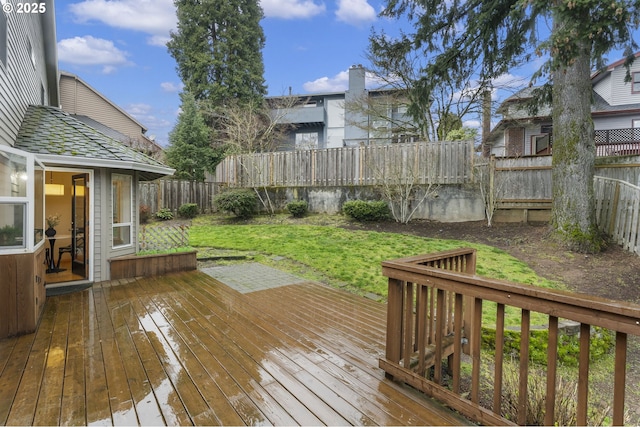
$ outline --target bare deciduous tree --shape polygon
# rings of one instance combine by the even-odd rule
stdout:
[[[368,166],[373,170],[377,187],[384,199],[388,201],[393,218],[398,222],[406,224],[410,222],[417,210],[428,198],[437,196],[436,170],[435,165],[437,148],[436,144],[405,144],[399,145],[379,147],[385,153],[368,162]]]
[[[287,123],[286,117],[290,109],[294,106],[297,99],[293,97],[282,97],[270,104],[264,103],[258,106],[250,104],[246,105],[228,105],[212,114],[217,124],[214,139],[216,145],[225,146],[227,155],[237,155],[247,178],[247,186],[253,188],[263,207],[273,214],[275,209],[267,190],[267,181],[264,176],[267,166],[262,157],[252,155],[256,153],[275,151],[282,142],[285,135],[293,126]]]

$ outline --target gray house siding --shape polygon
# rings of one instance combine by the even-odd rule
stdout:
[[[43,24],[44,18],[37,14],[26,14],[10,13],[5,15],[7,27],[7,57],[6,66],[0,62],[0,144],[13,146],[28,104],[48,104],[51,93],[48,87],[46,57],[43,42],[47,38],[43,31]],[[53,3],[49,0],[46,4],[53,11]]]
[[[640,103],[640,93],[633,94],[631,84],[630,82],[624,83],[626,71],[622,65],[614,69],[611,73],[611,81],[616,83],[611,85],[611,99],[610,104],[615,106]],[[636,60],[631,67],[631,72],[640,72],[640,61]]]

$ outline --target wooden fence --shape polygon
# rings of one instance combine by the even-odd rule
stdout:
[[[640,187],[621,180],[597,176],[594,180],[596,204],[596,221],[599,227],[603,231],[626,250],[640,255]]]
[[[213,210],[213,199],[217,192],[217,184],[210,182],[202,182],[166,179],[162,179],[150,182],[139,182],[139,206],[147,206],[152,214],[163,208],[167,208],[176,213],[179,207],[186,203],[193,203],[197,204],[201,213],[211,213]]]
[[[394,144],[393,145],[348,147],[330,149],[259,153],[226,157],[218,166],[215,175],[215,183],[241,187],[303,187],[350,186],[377,185],[388,179],[411,179],[417,184],[461,184],[471,182],[474,153],[473,141],[453,141],[453,142]]]
[[[603,403],[611,407],[613,425],[623,425],[625,415],[625,406],[634,396],[625,397],[627,352],[627,335],[640,335],[640,305],[480,277],[475,274],[476,258],[473,248],[451,251],[382,262],[383,275],[389,278],[386,353],[379,363],[388,377],[411,385],[481,424],[507,425],[515,422],[521,425],[593,425],[589,417],[595,407],[589,396],[591,355],[590,342],[592,334],[615,336],[615,353],[610,383],[612,391],[602,394],[608,401]],[[579,365],[573,372],[563,368],[562,378],[558,379],[562,352],[567,352],[559,327],[563,319],[579,323],[576,359]],[[512,332],[505,325],[505,312],[508,308],[521,311],[518,346],[508,350],[507,334]],[[528,405],[533,382],[538,379],[542,381],[542,419],[532,419],[534,405]],[[544,373],[539,373],[531,363],[532,346],[541,341],[546,349]],[[557,403],[561,382],[575,384],[577,394],[575,399]],[[513,390],[507,395],[505,386],[508,364],[511,360],[517,365],[512,369],[519,373]],[[536,334],[536,342],[532,338],[535,332],[531,321],[534,314],[544,319],[547,334]],[[575,404],[572,419],[556,418],[562,412],[558,405]],[[494,329],[487,340],[496,348],[490,349],[482,345],[483,330]],[[504,412],[508,395],[514,396],[510,403],[516,411],[507,419]],[[470,369],[462,369],[462,352],[469,354]],[[451,378],[445,381],[442,367],[446,359]],[[482,311],[484,307],[492,309],[491,314]],[[605,328],[594,333],[593,327]],[[485,367],[490,373],[480,374]]]

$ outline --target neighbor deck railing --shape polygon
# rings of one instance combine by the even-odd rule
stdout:
[[[625,378],[627,355],[627,334],[640,335],[640,306],[632,304],[567,292],[552,290],[500,280],[489,279],[475,275],[476,255],[473,249],[456,250],[382,262],[382,269],[389,282],[386,356],[378,362],[388,377],[413,386],[481,424],[526,424],[527,416],[531,315],[536,312],[548,316],[546,395],[544,425],[554,425],[557,377],[559,318],[579,322],[579,350],[577,374],[577,424],[586,425],[589,408],[588,404],[591,327],[601,327],[615,332],[615,363],[611,404],[613,425],[623,425],[625,406]],[[521,310],[518,396],[516,420],[508,420],[502,415],[505,320],[505,309],[510,306]],[[496,302],[495,334],[494,368],[490,379],[481,375],[481,358],[485,351],[480,344],[484,302]],[[449,384],[443,384],[442,363],[446,357],[452,378]],[[493,396],[481,398],[481,391],[489,380]],[[471,359],[471,370],[461,370],[462,355]],[[463,390],[462,383],[470,385]]]

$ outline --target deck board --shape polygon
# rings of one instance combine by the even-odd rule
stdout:
[[[198,271],[157,277],[107,282],[73,294],[49,297],[38,330],[34,334],[0,341],[0,424],[124,425],[461,425],[469,422],[412,389],[386,379],[376,362],[384,353],[386,310],[385,305],[316,283],[305,282],[247,293],[239,292]]]

